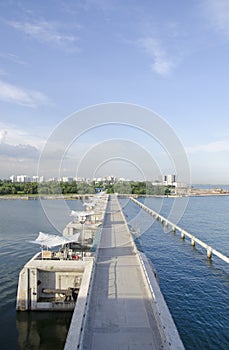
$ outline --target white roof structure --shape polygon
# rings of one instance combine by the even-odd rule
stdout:
[[[79,219],[83,218],[87,218],[86,217],[94,214],[94,211],[76,211],[72,210],[70,214],[70,216],[73,216]]]
[[[91,197],[90,196],[89,201],[85,201],[83,204],[83,206],[87,207],[91,207],[91,208],[95,207],[98,201],[98,198],[96,197]]]
[[[85,202],[84,201],[83,206],[91,208],[93,208],[96,204],[96,203],[92,201],[90,202]]]
[[[30,241],[30,243],[33,243],[50,248],[57,246],[62,245],[73,242],[77,242],[80,234],[81,233],[77,233],[68,237],[61,236],[48,234],[46,233],[39,232],[39,234],[35,241]]]

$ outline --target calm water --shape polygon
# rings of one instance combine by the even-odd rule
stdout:
[[[165,232],[159,222],[153,223],[151,216],[144,212],[139,215],[139,208],[132,202],[125,200],[121,200],[127,219],[131,225],[145,233],[140,236],[139,243],[152,261],[159,275],[161,288],[187,350],[229,350],[229,273],[228,266],[216,258],[209,262],[205,253],[197,248],[192,248],[188,240],[182,241],[179,235]],[[70,220],[67,213],[72,209],[83,209],[80,201],[70,201],[64,202],[64,208],[62,201],[45,201],[44,205],[49,221],[41,206],[39,201],[26,201],[20,200],[10,201],[0,200],[0,335],[1,349],[35,349],[59,350],[63,348],[72,313],[33,312],[27,313],[15,313],[15,303],[18,275],[23,265],[38,251],[39,247],[28,242],[35,239],[39,231],[56,234],[56,230],[61,231]],[[190,199],[188,205],[179,225],[228,256],[229,246],[229,197],[198,197]],[[168,214],[174,201],[170,198],[162,199],[151,198],[146,204],[152,208],[160,211],[163,216]]]
[[[197,246],[193,248],[188,240],[183,241],[178,233],[165,232],[163,226],[158,222],[153,222],[153,218],[148,214],[141,211],[140,219],[138,214],[140,209],[130,201],[122,200],[122,204],[129,223],[144,232],[137,241],[153,263],[159,275],[160,286],[185,346],[187,350],[229,350],[229,270],[228,265],[217,258],[213,258],[211,262],[207,259],[206,253]],[[190,198],[184,215],[179,223],[180,226],[228,256],[229,248],[229,197],[200,197]],[[167,216],[172,206],[174,199],[169,198],[163,199],[150,198],[145,204],[153,209],[159,209],[162,215]],[[144,202],[143,198],[139,201]]]
[[[34,240],[40,231],[47,233],[58,233],[58,230],[62,230],[70,220],[69,213],[71,209],[82,209],[82,204],[78,201],[66,201],[63,208],[63,201],[53,200],[43,202],[48,219],[39,201],[13,200],[0,200],[0,307],[0,339],[1,349],[18,349],[23,350],[27,349],[34,350],[38,349],[43,350],[56,350],[63,349],[72,314],[69,312],[30,312],[20,313],[15,311],[17,286],[19,273],[24,264],[39,250],[39,246],[29,243],[29,240]],[[55,225],[52,224],[55,219]]]

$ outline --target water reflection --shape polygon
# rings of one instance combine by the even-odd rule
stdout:
[[[72,312],[17,312],[16,319],[16,323],[18,334],[18,349],[23,350],[29,349],[40,350],[59,350],[63,349],[67,335],[71,320]]]

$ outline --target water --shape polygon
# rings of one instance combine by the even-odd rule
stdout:
[[[45,212],[49,215],[48,219],[41,205],[40,201],[12,200],[0,200],[0,307],[0,339],[1,349],[18,349],[23,350],[28,349],[39,350],[58,350],[63,348],[71,319],[72,313],[68,312],[27,312],[21,313],[15,311],[17,286],[19,273],[24,264],[40,249],[37,245],[29,243],[30,240],[34,240],[40,231],[47,233],[58,233],[56,228],[63,229],[70,220],[70,216],[66,215],[67,208],[70,210],[82,209],[82,205],[80,201],[65,201],[65,210],[63,210],[63,201],[54,200],[44,201]],[[55,225],[51,224],[55,219]]]
[[[187,350],[229,350],[229,266],[214,256],[211,262],[206,258],[206,252],[197,246],[193,248],[188,240],[182,241],[179,233],[165,232],[164,227],[158,222],[153,222],[153,217],[143,211],[138,215],[140,208],[130,201],[122,200],[121,202],[130,225],[141,228],[141,232],[146,231],[138,238],[138,243],[153,263],[159,275],[161,289],[179,331],[180,335]],[[229,197],[200,197],[190,198],[188,205],[179,225],[202,240],[228,256],[229,246]],[[162,199],[156,198],[151,198],[147,200],[147,206],[155,210],[159,209],[161,215],[167,216],[175,199],[169,198]],[[144,202],[143,197],[139,201]]]
[[[197,246],[193,248],[188,240],[182,241],[178,233],[165,232],[160,223],[154,222],[152,226],[153,219],[150,215],[144,212],[135,220],[140,208],[131,201],[121,200],[129,223],[145,232],[139,238],[139,243],[153,263],[159,275],[161,289],[174,319],[182,339],[187,350],[229,350],[229,273],[228,266],[215,257],[210,261],[206,258],[206,253]],[[55,200],[45,201],[45,210],[51,220],[48,220],[39,201],[30,201],[18,200],[12,201],[0,200],[0,337],[1,349],[59,350],[63,348],[72,314],[63,312],[28,312],[20,313],[15,311],[16,292],[19,272],[23,266],[39,249],[37,245],[27,242],[35,239],[39,231],[50,233],[56,233],[56,227],[60,230],[71,220],[66,213],[66,209],[82,209],[81,201],[66,201],[64,211],[62,201]],[[179,225],[205,242],[210,244],[221,252],[228,256],[229,241],[228,237],[229,225],[229,197],[213,196],[215,197],[200,197],[190,198],[188,205]],[[150,198],[146,204],[152,208],[159,210],[162,215],[167,216],[175,199],[170,198]]]

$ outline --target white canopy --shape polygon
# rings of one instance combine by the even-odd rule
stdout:
[[[38,244],[42,246],[47,246],[45,247],[51,248],[56,246],[65,244],[73,242],[77,242],[79,237],[80,233],[77,233],[71,236],[67,237],[55,235],[39,232],[39,234],[35,241],[29,241],[32,243]]]
[[[65,243],[78,242],[79,236],[80,236],[80,232],[77,233],[73,235],[67,236],[69,237],[63,237],[68,241]]]
[[[91,207],[92,208],[96,206],[98,200],[99,199],[95,197],[91,197],[90,196],[89,201],[85,201],[83,204],[83,206],[89,207],[89,208]]]
[[[70,216],[72,216],[76,217],[80,220],[82,218],[86,218],[86,217],[94,214],[94,211],[76,211],[72,210],[70,214]]]
[[[84,201],[83,206],[90,208],[92,208],[97,204],[95,203],[91,201],[92,202],[85,202]]]

